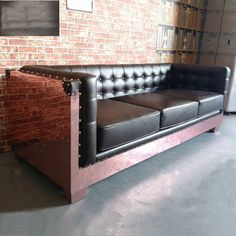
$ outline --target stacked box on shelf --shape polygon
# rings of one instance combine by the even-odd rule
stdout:
[[[180,8],[179,23],[180,26],[185,27],[192,27],[192,8],[187,6],[188,5],[181,5]]]
[[[186,21],[186,6],[180,5],[179,16],[179,24],[180,26],[184,26]]]
[[[158,27],[157,42],[157,49],[160,50],[166,49],[175,50],[176,48],[176,44],[177,40],[176,37],[176,32],[175,27],[168,27],[160,26]]]
[[[157,41],[157,49],[161,49],[162,47],[162,40],[164,27],[162,26],[158,26]]]
[[[169,62],[190,63],[195,63],[197,54],[195,53],[199,48],[200,32],[200,28],[202,19],[200,16],[202,15],[199,8],[200,4],[202,7],[205,0],[162,0],[159,22],[158,32],[157,39],[157,49],[158,53],[157,60],[160,62]]]
[[[161,13],[159,18],[159,22],[162,22],[164,24],[170,24],[170,16],[169,16],[171,9],[172,3],[169,1],[162,1],[161,5],[161,9],[160,13]]]
[[[179,29],[178,34],[178,49],[183,49],[183,48],[184,44],[183,46],[184,42],[184,30],[183,29]]]
[[[160,6],[160,12],[159,10],[160,13],[158,19],[159,24],[161,22],[165,23],[165,17],[166,19],[165,10],[165,6],[164,1],[161,1]]]
[[[193,11],[191,7],[186,7],[185,14],[186,14],[186,18],[183,26],[192,27],[192,13]]]
[[[198,32],[194,32],[193,37],[193,50],[198,51],[199,47],[200,39],[200,32],[196,31]]]
[[[192,23],[192,27],[196,29],[199,29],[198,23],[198,19],[200,16],[199,11],[196,9],[193,10]]]
[[[177,3],[173,2],[172,1],[169,15],[169,22],[170,24],[176,26],[174,25],[178,25],[179,11],[179,7]]]
[[[171,27],[167,30],[167,47],[168,49],[172,49],[174,50],[176,49],[175,40],[175,28]]]
[[[179,31],[176,27],[175,31],[174,42],[174,47],[177,51],[178,47],[178,33]]]
[[[193,40],[192,42],[193,36],[193,35],[192,31],[186,31],[186,50],[190,50],[189,51],[193,50],[192,46]]]
[[[162,39],[161,44],[161,48],[163,49],[167,49],[168,47],[168,28],[167,27],[163,27]]]

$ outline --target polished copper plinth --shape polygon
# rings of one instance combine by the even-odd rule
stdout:
[[[64,92],[61,85],[62,82],[40,76],[24,74],[16,71],[9,81],[9,90],[12,86],[19,91],[19,96],[22,95],[22,101],[21,108],[8,105],[11,112],[14,125],[9,128],[9,132],[12,136],[12,144],[15,145],[15,151],[16,155],[22,158],[41,171],[64,189],[66,197],[69,202],[75,202],[80,200],[86,195],[86,191],[89,186],[97,182],[145,160],[201,134],[208,131],[216,131],[222,120],[222,114],[217,115],[171,134],[111,157],[105,160],[84,168],[79,168],[79,107],[80,95],[79,93],[74,96],[67,96]],[[23,117],[27,117],[20,124],[21,112]],[[19,116],[13,116],[17,111]]]

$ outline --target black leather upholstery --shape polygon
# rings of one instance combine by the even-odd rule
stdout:
[[[98,125],[97,138],[97,151],[100,152],[110,149],[142,137],[156,132],[159,130],[160,116],[160,112],[155,110],[143,107],[133,105],[116,101],[108,100],[98,100],[97,127]]]
[[[199,107],[198,116],[201,116],[214,111],[218,111],[223,109],[224,101],[224,97],[222,94],[218,94],[213,92],[198,90],[177,89],[176,89],[169,89],[165,90],[159,91],[160,94],[164,94],[170,96],[188,100],[196,101],[199,102]]]
[[[162,137],[173,133],[178,131],[182,129],[190,126],[214,116],[220,114],[220,112],[218,111],[216,112],[210,113],[206,115],[200,117],[183,123],[172,127],[167,129],[164,129],[150,135],[146,136],[143,137],[127,143],[105,151],[98,153],[97,154],[97,160],[102,160],[106,158],[108,158],[114,155],[128,150],[133,148],[144,144]]]
[[[105,99],[120,96],[128,95],[133,94],[154,92],[167,87],[167,80],[171,66],[170,64],[140,64],[138,65],[88,65],[82,66],[78,65],[64,66],[50,66],[62,70],[74,72],[87,73],[95,75],[97,79],[97,99]]]
[[[79,150],[80,152],[80,166],[86,166],[86,165],[94,163],[96,160],[96,148],[97,142],[96,138],[97,120],[97,99],[96,95],[97,91],[96,84],[96,78],[91,79],[86,81],[82,81],[80,91],[80,119],[81,121],[79,125],[81,133],[80,131],[79,141],[81,145]]]
[[[97,143],[96,137],[97,129],[97,100],[108,99],[119,99],[129,103],[135,104],[161,111],[161,129],[173,126],[197,117],[198,102],[200,104],[199,115],[207,114],[216,109],[222,110],[222,96],[217,95],[213,98],[207,97],[202,95],[198,97],[189,96],[181,98],[170,94],[165,95],[160,92],[169,89],[180,89],[210,91],[216,93],[224,95],[227,90],[227,83],[230,72],[228,68],[196,65],[162,64],[145,64],[143,65],[88,65],[34,66],[27,66],[23,72],[39,74],[49,77],[50,74],[57,75],[64,80],[63,77],[72,78],[74,81],[69,84],[69,95],[73,95],[79,89],[81,93],[80,102],[82,106],[80,117],[81,121],[80,126],[81,134],[80,138],[81,142],[80,153],[80,166],[85,166],[94,163],[96,159],[96,154],[102,156],[101,152],[98,154],[96,150],[105,150],[102,144],[98,140],[98,148],[96,147]],[[123,145],[131,145],[138,141],[130,136],[128,140],[120,142],[131,142]],[[132,97],[132,102],[128,101],[128,97]],[[94,75],[95,79],[90,75],[85,75],[88,73]],[[138,128],[131,131],[137,132]],[[79,80],[81,83],[77,89]],[[68,83],[64,84],[66,89]],[[133,135],[144,135],[139,133]],[[132,135],[127,132],[126,135]],[[117,146],[114,150],[119,149]]]
[[[172,64],[171,69],[171,75],[167,78],[169,78],[169,88],[192,89],[196,90],[200,90],[211,91],[216,93],[225,94],[227,91],[227,87],[228,81],[230,74],[230,70],[228,67],[218,66],[193,65],[188,64]]]
[[[126,96],[115,98],[115,100],[124,102],[136,105],[150,108],[155,109],[161,111],[161,123],[160,125],[162,129],[170,127],[192,119],[197,118],[198,110],[198,103],[196,102],[169,96],[167,95],[156,93],[150,93],[146,94],[142,94]]]

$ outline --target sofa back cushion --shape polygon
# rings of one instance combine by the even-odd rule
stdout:
[[[97,80],[97,99],[104,99],[121,96],[134,94],[154,92],[167,86],[167,80],[168,76],[171,66],[170,64],[141,64],[137,65],[136,64],[132,65],[87,65],[53,66],[51,67],[66,71],[77,72],[82,72],[92,74],[96,76]]]

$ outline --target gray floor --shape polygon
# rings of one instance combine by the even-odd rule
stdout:
[[[102,181],[91,187],[86,198],[82,202],[71,205],[66,204],[61,190],[50,181],[25,163],[16,161],[11,154],[0,156],[0,185],[1,189],[0,200],[0,236],[68,236],[72,235],[81,236],[104,236],[108,235],[117,236],[223,236],[236,236],[236,116],[224,117],[220,131],[216,134],[207,133],[114,176]]]

